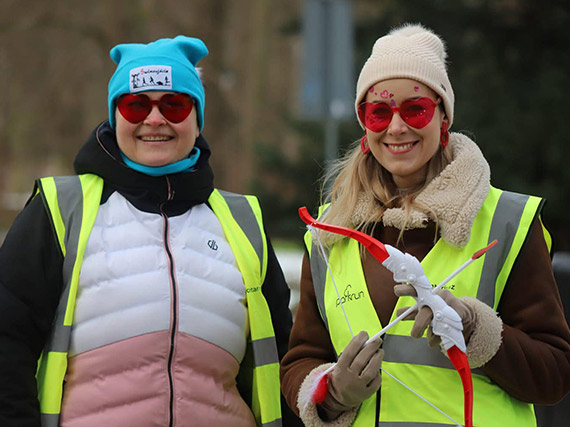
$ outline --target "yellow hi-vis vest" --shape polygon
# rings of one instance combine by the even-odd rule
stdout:
[[[272,427],[281,426],[279,363],[276,343],[269,308],[261,290],[267,267],[267,243],[262,222],[262,215],[257,199],[252,196],[245,196],[214,190],[208,200],[222,227],[235,256],[238,267],[243,276],[246,292],[250,333],[246,352],[239,377],[248,381],[245,387],[245,393],[258,425]],[[43,178],[37,181],[38,190],[50,214],[64,258],[63,268],[64,286],[56,314],[51,336],[38,362],[37,381],[42,427],[58,427],[61,408],[64,378],[67,370],[67,354],[69,346],[79,275],[86,245],[99,208],[104,181],[96,175],[85,174],[77,176]],[[248,371],[249,379],[245,374],[241,371]]]
[[[469,296],[477,298],[496,310],[509,275],[535,218],[540,212],[543,202],[540,198],[503,191],[492,188],[474,221],[469,242],[463,249],[456,248],[439,239],[421,263],[427,276],[434,285],[442,281],[480,249],[497,239],[499,243],[445,286],[457,297]],[[436,348],[429,348],[426,338],[416,339],[409,336],[413,322],[400,322],[385,334],[383,347],[385,352],[382,368],[425,398],[463,425],[463,390],[459,376],[448,359]],[[389,376],[382,374],[382,387],[377,394],[364,401],[353,426],[410,427],[436,427],[457,425]],[[332,246],[328,254],[329,264],[353,333],[365,330],[371,336],[378,332],[382,326],[371,301],[361,264],[359,243],[352,239],[346,238]],[[472,371],[474,391],[474,425],[480,427],[537,427],[533,406],[515,399],[497,385],[479,369]],[[317,303],[323,320],[328,330],[338,356],[352,339],[340,303],[318,245],[312,245],[311,236],[308,232],[304,237],[309,253]],[[413,297],[402,297],[398,301],[390,319],[395,319],[397,309],[415,304]],[[550,248],[550,237],[543,226],[545,238]]]

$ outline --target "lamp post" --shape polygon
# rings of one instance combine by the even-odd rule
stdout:
[[[352,2],[348,0],[304,0],[303,27],[304,53],[302,68],[302,81],[300,99],[303,118],[323,121],[325,128],[324,158],[327,163],[336,158],[338,153],[338,130],[340,121],[353,118],[354,84],[353,61],[353,21]]]

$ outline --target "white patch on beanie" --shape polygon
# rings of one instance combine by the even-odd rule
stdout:
[[[146,66],[140,66],[129,71],[129,87],[131,93],[150,90],[162,90],[167,91],[172,90],[172,70],[171,66],[159,65],[150,65]]]

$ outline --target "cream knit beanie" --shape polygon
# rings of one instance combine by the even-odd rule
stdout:
[[[435,34],[421,25],[415,24],[405,24],[377,40],[374,45],[370,56],[362,68],[357,84],[355,107],[358,116],[358,106],[363,100],[368,89],[379,81],[396,78],[410,78],[425,84],[437,93],[443,100],[446,113],[450,127],[453,121],[454,107],[454,95],[452,87],[447,75],[445,60],[447,55],[443,41]],[[363,123],[358,119],[361,126],[364,130]]]

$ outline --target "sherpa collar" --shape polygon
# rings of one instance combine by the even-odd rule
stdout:
[[[416,199],[419,203],[429,206],[436,214],[441,237],[450,245],[461,248],[468,243],[473,222],[490,190],[490,168],[477,145],[465,135],[457,133],[452,133],[450,138],[449,147],[452,151],[452,162],[420,193]],[[406,229],[425,228],[429,220],[435,220],[430,214],[413,207],[406,225],[406,212],[401,208],[390,208],[385,211],[382,219],[385,226],[391,226],[401,229],[405,225]]]

